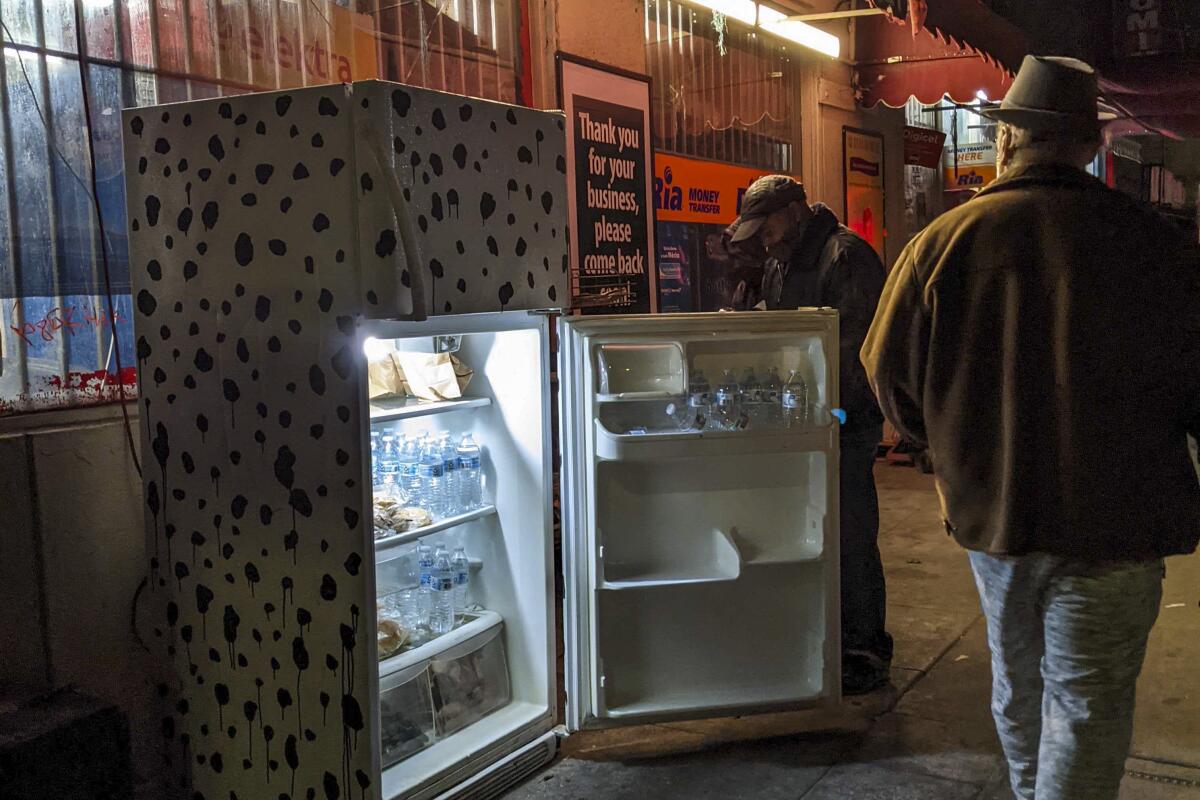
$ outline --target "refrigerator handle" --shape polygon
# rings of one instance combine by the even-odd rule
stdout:
[[[409,204],[405,199],[395,170],[391,169],[382,150],[381,139],[370,120],[364,118],[360,124],[359,138],[368,143],[368,147],[386,188],[390,203],[397,219],[403,253],[410,281],[409,287],[413,321],[424,321],[427,317],[423,272],[419,256],[417,240],[409,210]]]

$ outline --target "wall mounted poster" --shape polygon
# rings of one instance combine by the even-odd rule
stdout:
[[[714,311],[731,306],[737,286],[744,281],[757,288],[761,282],[761,264],[731,258],[721,243],[722,232],[738,216],[746,189],[767,171],[656,151],[654,159],[654,191],[660,308],[662,312]]]
[[[571,232],[572,306],[583,314],[626,313],[651,313],[658,310],[651,183],[650,88],[648,77],[627,73],[560,53],[558,57],[560,102],[567,119],[567,173],[570,201],[568,211]]]
[[[884,141],[880,134],[843,127],[845,210],[845,224],[870,243],[886,264],[885,250],[884,183],[883,157]]]

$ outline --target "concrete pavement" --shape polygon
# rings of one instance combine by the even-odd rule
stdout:
[[[911,468],[881,463],[876,467],[881,509],[881,543],[889,590],[889,627],[897,641],[891,689],[848,701],[837,714],[806,712],[647,726],[571,736],[564,744],[564,758],[507,796],[507,800],[666,798],[692,799],[753,797],[763,800],[1012,800],[989,709],[990,671],[984,626],[966,556],[944,533],[931,479]],[[1163,603],[1140,684],[1135,737],[1120,800],[1200,800],[1200,694],[1196,666],[1200,660],[1200,555],[1169,560]]]

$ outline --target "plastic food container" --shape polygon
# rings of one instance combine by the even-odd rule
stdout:
[[[430,686],[434,713],[434,726],[438,736],[445,736],[460,730],[509,703],[511,699],[511,689],[502,635],[502,625],[496,625],[434,657],[429,663]]]
[[[599,395],[615,399],[634,399],[640,397],[664,397],[681,394],[685,391],[683,350],[680,344],[675,342],[658,342],[654,343],[638,343],[604,344],[599,347],[596,355],[598,375]]]
[[[437,739],[435,728],[428,663],[422,662],[383,678],[381,682],[380,693],[381,731],[382,736],[381,759],[385,768],[417,753],[433,744]]]

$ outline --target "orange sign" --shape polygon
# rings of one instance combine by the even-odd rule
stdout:
[[[284,88],[352,81],[378,77],[372,16],[353,12],[326,0],[303,4],[280,3],[276,14],[260,3],[235,1],[218,5],[217,16],[218,51],[224,76],[264,88]]]
[[[944,167],[944,188],[949,191],[973,189],[980,189],[995,180],[997,176],[997,170],[995,164],[977,164],[969,166],[960,166],[957,171],[952,167]]]
[[[944,175],[944,187],[946,191],[977,189],[981,188],[997,178],[995,146],[990,143],[960,145],[956,151],[947,147],[943,163]]]
[[[845,224],[870,243],[882,260],[885,256],[885,239],[886,233],[884,213],[885,200],[883,164],[884,154],[884,141],[881,135],[871,132],[843,128],[845,199]]]
[[[756,180],[769,172],[656,152],[654,172],[654,198],[657,221],[729,225],[737,217],[745,190]]]

